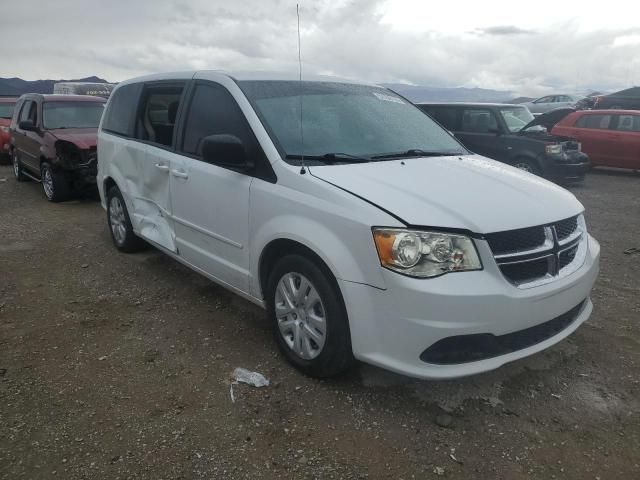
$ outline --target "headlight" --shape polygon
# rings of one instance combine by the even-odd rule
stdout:
[[[467,236],[455,234],[386,228],[373,228],[374,240],[381,264],[388,269],[408,275],[422,278],[438,276],[449,272],[458,271],[481,270],[482,266],[473,241]]]
[[[545,151],[547,155],[561,154],[562,152],[562,145],[558,144],[550,144],[545,146]]]

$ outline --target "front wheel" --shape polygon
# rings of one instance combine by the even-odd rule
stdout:
[[[540,175],[540,170],[537,164],[531,160],[527,159],[517,159],[513,165],[514,167],[519,169],[536,175]]]
[[[274,323],[276,341],[281,351],[290,363],[307,375],[321,378],[334,376],[349,369],[354,363],[348,319],[341,295],[334,279],[329,270],[306,257],[298,254],[293,254],[284,257],[276,263],[269,277],[267,288],[267,302],[270,315]]]
[[[61,202],[67,200],[71,194],[71,188],[69,182],[62,171],[54,171],[50,164],[44,161],[41,165],[41,180],[46,198],[51,202]]]
[[[12,163],[15,177],[18,182],[23,182],[27,180],[27,178],[24,174],[22,170],[22,166],[19,159],[18,154],[16,149],[14,148],[12,155]]]

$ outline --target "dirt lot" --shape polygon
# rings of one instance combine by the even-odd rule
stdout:
[[[640,246],[640,174],[595,173],[573,191],[587,207],[589,228],[602,244],[602,272],[593,296],[595,311],[591,319],[567,340],[545,352],[488,374],[457,381],[437,382],[416,381],[362,365],[346,377],[325,382],[306,378],[289,367],[277,353],[264,313],[156,251],[133,255],[119,254],[111,245],[103,212],[96,200],[80,200],[56,205],[45,202],[40,186],[34,183],[16,184],[9,166],[0,169],[0,478],[35,478],[94,479],[288,478],[635,479],[640,477],[640,254],[624,255],[623,250]],[[235,404],[230,400],[230,373],[237,365],[264,373],[273,383],[263,390],[242,385],[234,386]]]

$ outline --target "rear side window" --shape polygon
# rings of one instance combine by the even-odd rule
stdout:
[[[575,126],[579,128],[598,129],[608,129],[611,119],[611,115],[593,114],[595,115],[584,115],[578,119]]]
[[[640,132],[640,115],[618,115],[617,118],[616,127],[615,129],[619,131],[634,132]]]
[[[491,111],[487,109],[465,109],[462,116],[462,126],[461,130],[464,132],[481,133],[488,133],[498,129],[498,125],[495,117]]]
[[[169,147],[173,145],[173,138],[177,114],[180,104],[184,87],[184,83],[179,84],[165,85],[153,85],[146,87],[138,113],[136,120],[136,138]]]
[[[200,157],[202,153],[202,140],[206,137],[211,135],[226,134],[233,135],[239,138],[247,149],[249,155],[255,155],[257,146],[257,142],[240,108],[235,100],[225,88],[216,84],[201,83],[196,85],[185,122],[184,133],[183,152]]]
[[[433,107],[427,107],[422,109],[428,113],[437,121],[447,129],[453,131],[457,130],[457,113],[455,108]]]
[[[111,98],[104,114],[102,129],[109,132],[114,133],[128,137],[132,137],[134,128],[134,120],[140,94],[142,88],[142,84],[129,84],[116,89]]]

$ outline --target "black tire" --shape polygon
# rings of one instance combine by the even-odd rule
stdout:
[[[117,186],[112,186],[107,193],[107,221],[110,234],[113,242],[117,249],[126,253],[134,253],[145,249],[148,244],[134,233],[124,198]],[[122,223],[116,226],[112,224],[119,212],[117,212],[118,205],[120,206],[122,215],[121,219]],[[115,232],[120,231],[122,235]]]
[[[22,170],[22,166],[16,149],[14,148],[11,156],[15,179],[19,182],[24,182],[28,180],[28,179],[24,174]]]
[[[288,362],[304,373],[312,377],[323,378],[334,376],[346,371],[353,366],[355,360],[353,356],[348,318],[342,297],[334,277],[326,266],[299,254],[290,254],[277,261],[268,278],[266,291],[267,307],[273,324],[276,343]],[[279,282],[288,274],[304,276],[316,290],[320,298],[325,326],[324,344],[315,358],[306,359],[296,353],[285,339],[285,335],[280,330],[280,323],[276,315],[276,292]],[[309,321],[305,318],[303,323]]]
[[[514,161],[513,165],[514,167],[528,172],[536,175],[541,176],[541,171],[539,165],[535,161],[525,158],[519,158]]]
[[[41,167],[41,181],[43,186],[43,190],[48,201],[56,203],[68,200],[71,196],[72,191],[70,183],[62,171],[55,171],[48,162],[42,162]]]

